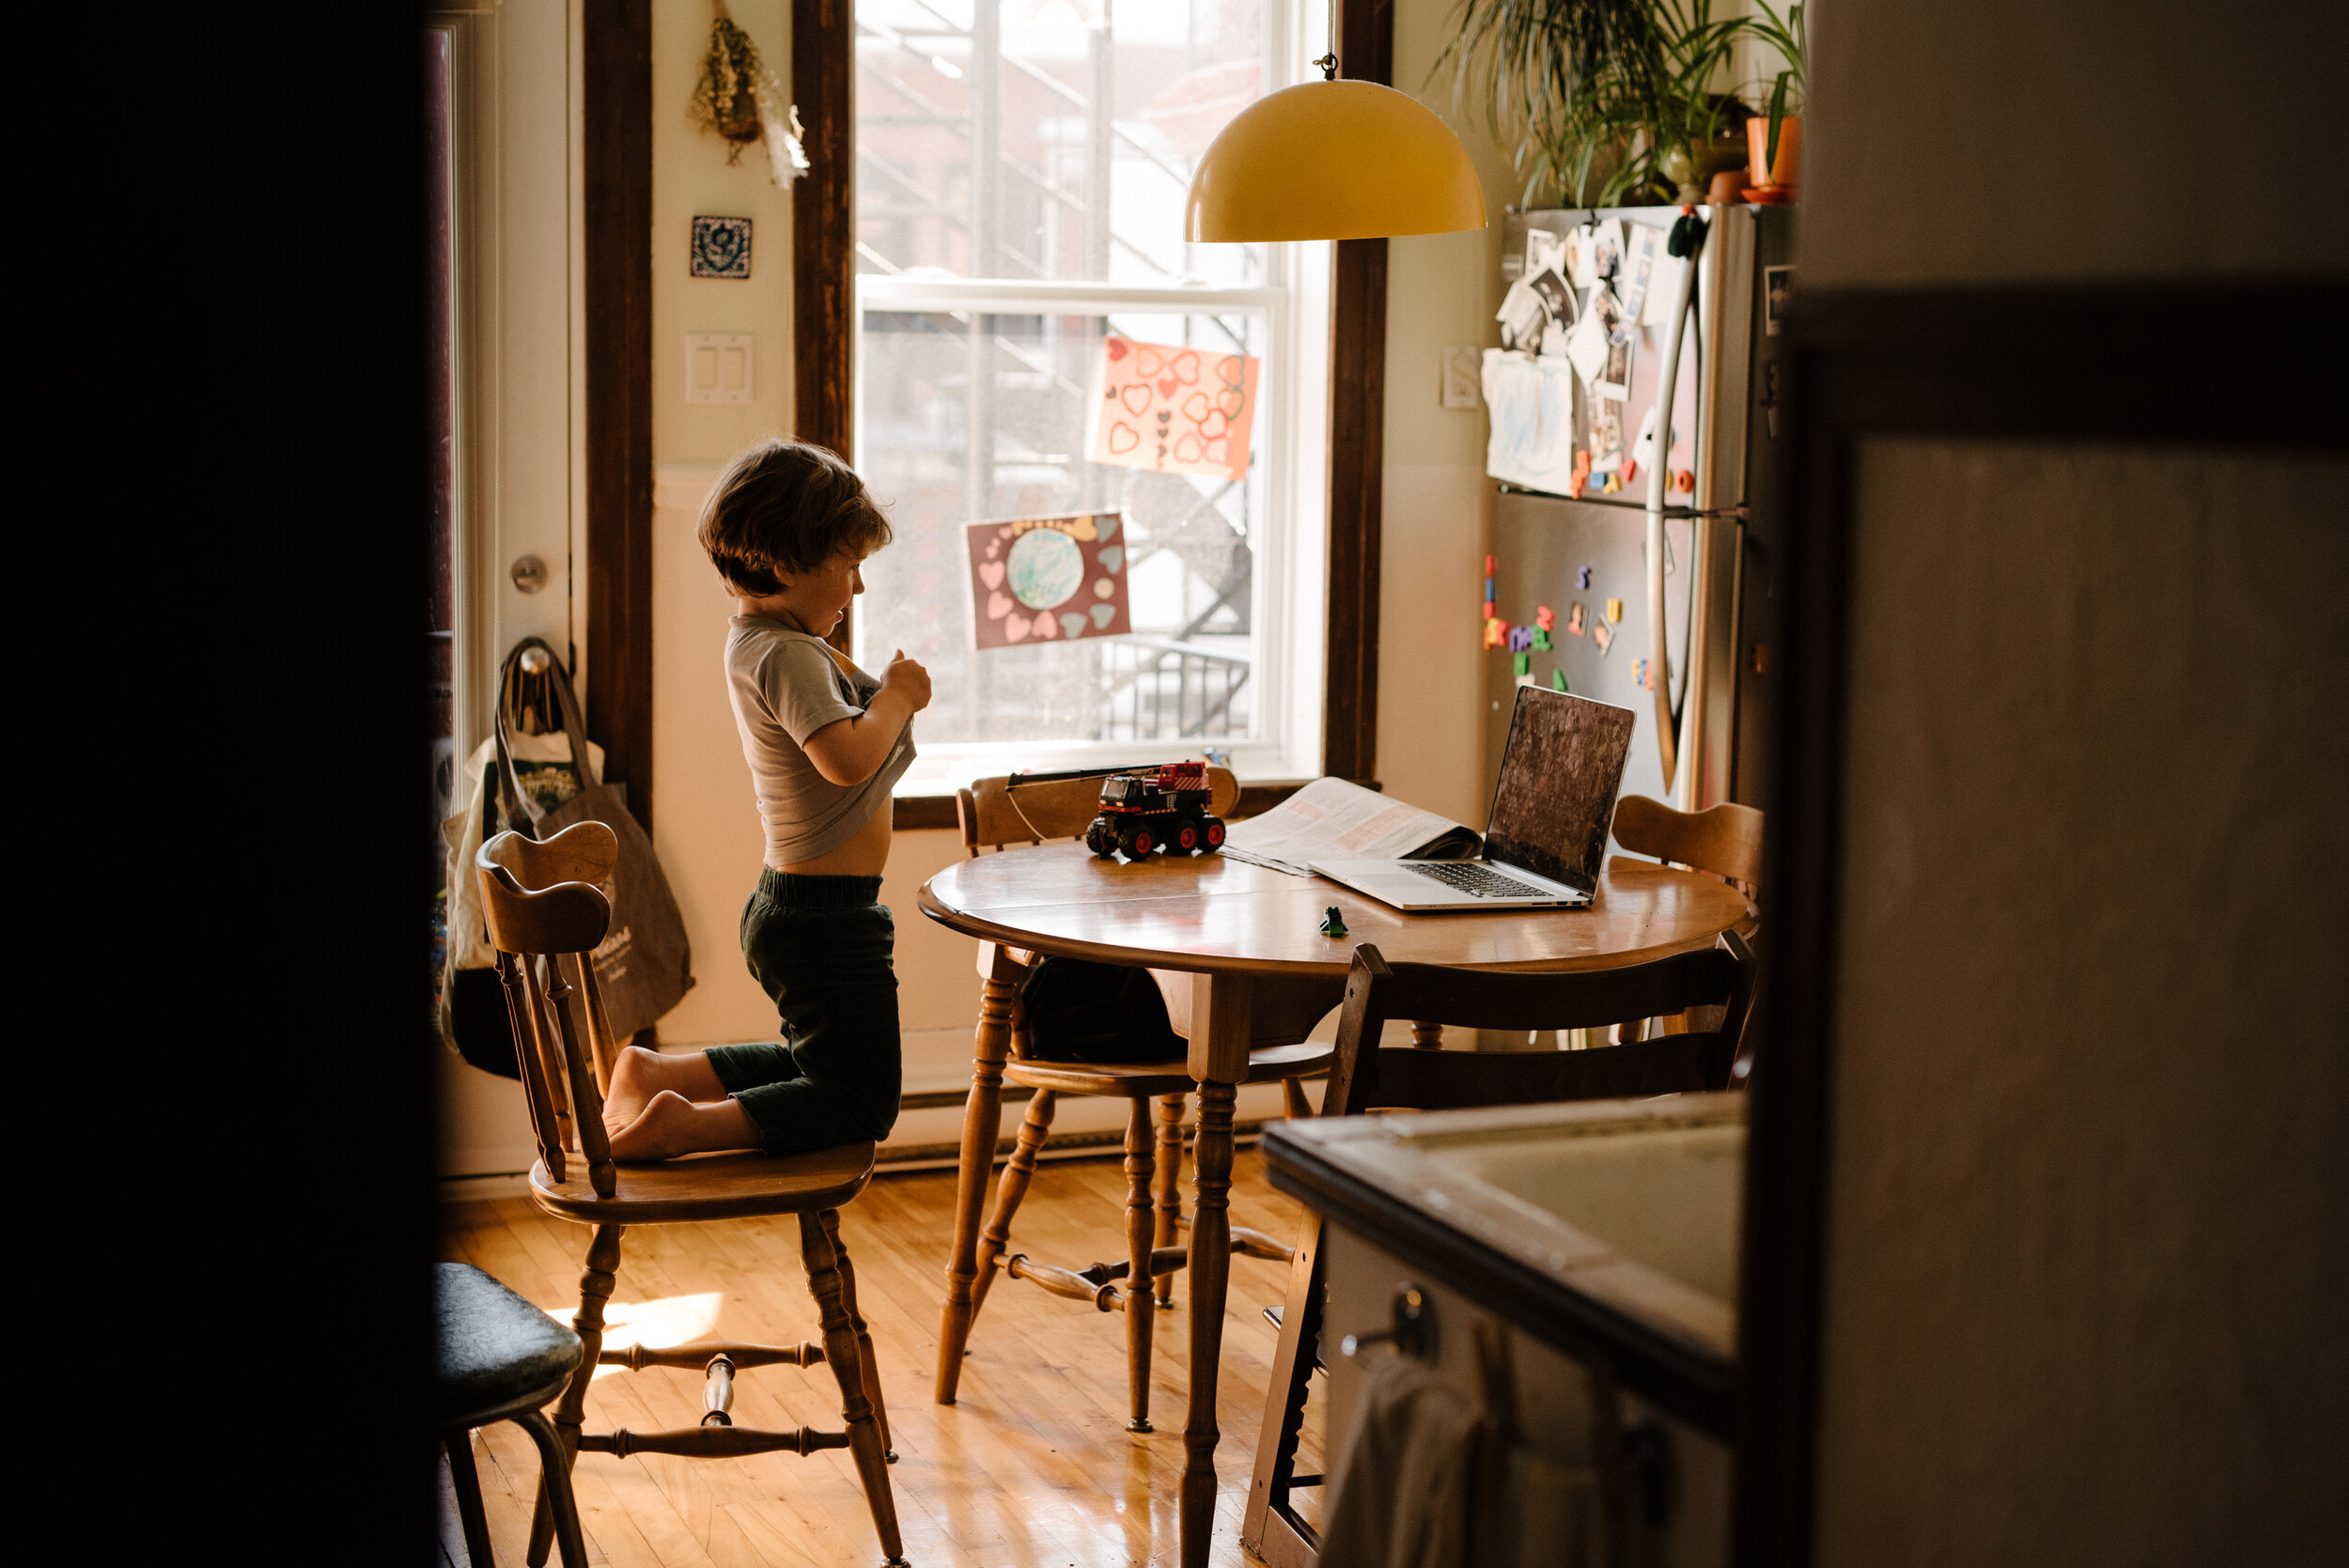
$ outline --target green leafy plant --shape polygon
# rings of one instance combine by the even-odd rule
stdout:
[[[1735,94],[1715,88],[1740,39],[1751,31],[1776,43],[1777,33],[1798,39],[1802,26],[1800,3],[1783,19],[1715,18],[1712,0],[1461,0],[1458,29],[1435,68],[1452,65],[1455,101],[1480,114],[1496,139],[1511,146],[1529,207],[1547,194],[1573,204],[1608,205],[1673,198],[1680,181],[1672,172],[1749,113]]]
[[[1802,101],[1807,95],[1807,31],[1804,0],[1795,0],[1783,17],[1769,6],[1768,0],[1755,0],[1765,15],[1748,22],[1747,28],[1778,52],[1786,67],[1775,74],[1766,107],[1769,122],[1765,167],[1775,168],[1781,131],[1786,117],[1802,112]]]

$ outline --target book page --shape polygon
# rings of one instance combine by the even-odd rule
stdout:
[[[1368,859],[1448,858],[1475,854],[1481,846],[1477,835],[1460,824],[1340,779],[1325,778],[1313,781],[1272,810],[1229,827],[1223,852],[1244,862],[1300,876],[1313,876],[1308,862],[1315,859],[1360,858]]]

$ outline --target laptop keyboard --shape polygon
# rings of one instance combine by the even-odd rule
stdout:
[[[1557,896],[1549,892],[1504,876],[1481,863],[1445,862],[1406,862],[1408,869],[1445,883],[1454,888],[1476,897],[1511,896]]]

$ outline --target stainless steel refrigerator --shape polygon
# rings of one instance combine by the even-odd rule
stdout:
[[[1657,401],[1670,338],[1669,305],[1633,305],[1626,316],[1639,320],[1625,397],[1603,409],[1584,367],[1605,379],[1623,367],[1564,353],[1573,323],[1554,318],[1546,336],[1526,331],[1527,296],[1517,295],[1521,350],[1486,353],[1486,392],[1494,438],[1487,463],[1498,486],[1486,638],[1487,779],[1501,760],[1517,687],[1530,681],[1633,708],[1640,715],[1623,788],[1693,811],[1731,800],[1764,807],[1772,692],[1772,567],[1778,521],[1770,513],[1785,447],[1778,428],[1778,330],[1794,271],[1794,212],[1785,207],[1696,208],[1705,225],[1688,286],[1669,440],[1648,448],[1633,472],[1577,474],[1595,443],[1611,442],[1626,458]],[[1612,218],[1628,241],[1621,250],[1661,258],[1665,234],[1642,242],[1636,228],[1667,232],[1683,212],[1675,208],[1511,211],[1506,218],[1503,278],[1514,285],[1524,275],[1530,231],[1577,239],[1575,260]],[[1649,565],[1651,486],[1662,485],[1664,660],[1657,660]],[[1579,292],[1556,316],[1587,316],[1592,306]]]

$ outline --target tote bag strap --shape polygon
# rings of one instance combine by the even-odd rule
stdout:
[[[495,736],[501,808],[506,822],[536,839],[537,825],[547,814],[532,795],[521,788],[508,742],[506,713],[522,656],[534,647],[544,651],[549,660],[549,677],[555,691],[574,768],[583,790],[600,782],[593,774],[582,714],[566,668],[542,638],[525,637],[510,651],[503,666],[495,715]]]

